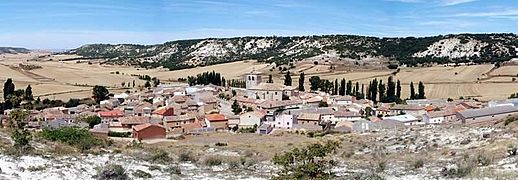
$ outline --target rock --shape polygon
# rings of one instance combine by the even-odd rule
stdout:
[[[470,143],[472,141],[469,139],[465,139],[460,142],[461,145],[466,145]]]
[[[482,136],[482,137],[488,139],[486,138],[490,138],[490,134],[488,133],[484,133]]]

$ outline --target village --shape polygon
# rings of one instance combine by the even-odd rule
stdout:
[[[88,131],[104,139],[113,136],[134,139],[140,141],[158,142],[162,140],[173,139],[180,135],[197,135],[216,132],[271,134],[283,132],[327,133],[331,132],[348,133],[364,133],[390,129],[403,129],[408,127],[444,124],[494,124],[518,113],[518,98],[485,102],[481,102],[471,99],[423,99],[407,100],[403,104],[374,102],[367,99],[361,99],[348,95],[333,95],[318,91],[307,92],[299,91],[296,87],[266,82],[261,72],[253,71],[244,76],[245,88],[228,87],[213,85],[192,85],[181,83],[160,84],[153,88],[143,92],[114,94],[96,106],[80,105],[76,107],[55,107],[39,110],[30,110],[27,128],[38,129],[68,127],[76,127],[89,128],[89,123],[76,120],[81,116],[97,116],[102,120]],[[6,110],[1,118],[5,125],[11,110]]]

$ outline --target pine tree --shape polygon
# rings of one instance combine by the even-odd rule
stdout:
[[[415,89],[412,81],[410,84],[410,99],[416,99]]]
[[[305,91],[304,84],[305,78],[304,80],[305,76],[303,71],[300,75],[299,80],[298,90],[302,92]]]
[[[290,74],[290,70],[289,72],[288,70],[285,76],[284,85],[289,86],[293,85],[292,84],[292,79]]]
[[[345,93],[346,87],[346,81],[344,77],[341,81],[339,91],[339,95],[344,96],[346,92]]]
[[[418,94],[417,99],[423,99],[427,98],[425,96],[425,89],[424,84],[420,81],[418,85]]]

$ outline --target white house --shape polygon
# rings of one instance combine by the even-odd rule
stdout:
[[[353,103],[354,99],[354,97],[352,96],[335,96],[330,98],[333,100],[333,104],[340,106],[352,105],[351,104]]]
[[[262,125],[261,124],[265,119],[265,117],[266,113],[262,111],[251,111],[253,112],[248,112],[241,115],[239,119],[239,122],[238,127],[243,128],[253,127],[254,125],[258,126]]]
[[[408,114],[404,114],[406,115],[402,115],[386,117],[383,119],[389,119],[399,121],[405,124],[406,125],[418,125],[425,124],[422,122],[417,118],[412,115]]]
[[[337,122],[347,121],[354,122],[362,119],[361,115],[357,112],[350,111],[346,111],[342,110],[343,111],[338,111],[334,112],[334,119],[332,120],[334,124],[339,123]]]
[[[289,114],[280,114],[275,117],[275,121],[273,125],[271,126],[274,127],[276,129],[291,129],[293,128],[293,124],[296,122],[295,115]]]
[[[449,121],[454,121],[456,118],[456,111],[452,110],[446,110],[442,111],[436,111],[428,112],[423,115],[423,122],[426,124],[438,124]]]

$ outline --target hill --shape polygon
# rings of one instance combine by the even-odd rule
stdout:
[[[452,62],[484,62],[505,61],[518,56],[518,35],[514,34],[458,34],[456,35],[435,36],[429,37],[383,38],[349,35],[333,35],[290,37],[248,37],[226,38],[215,38],[173,41],[156,45],[143,45],[121,44],[116,45],[102,44],[94,44],[82,46],[67,53],[80,55],[89,58],[98,58],[105,59],[107,63],[135,65],[152,68],[162,66],[172,70],[201,65],[208,65],[247,59],[255,59],[268,62],[275,62],[279,64],[286,64],[290,62],[320,55],[326,55],[326,57],[347,58],[359,60],[373,58],[379,58],[398,61],[402,64],[412,65],[429,62],[445,63]]]
[[[11,54],[24,53],[28,53],[31,51],[28,49],[23,48],[7,47],[0,47],[0,54]]]

